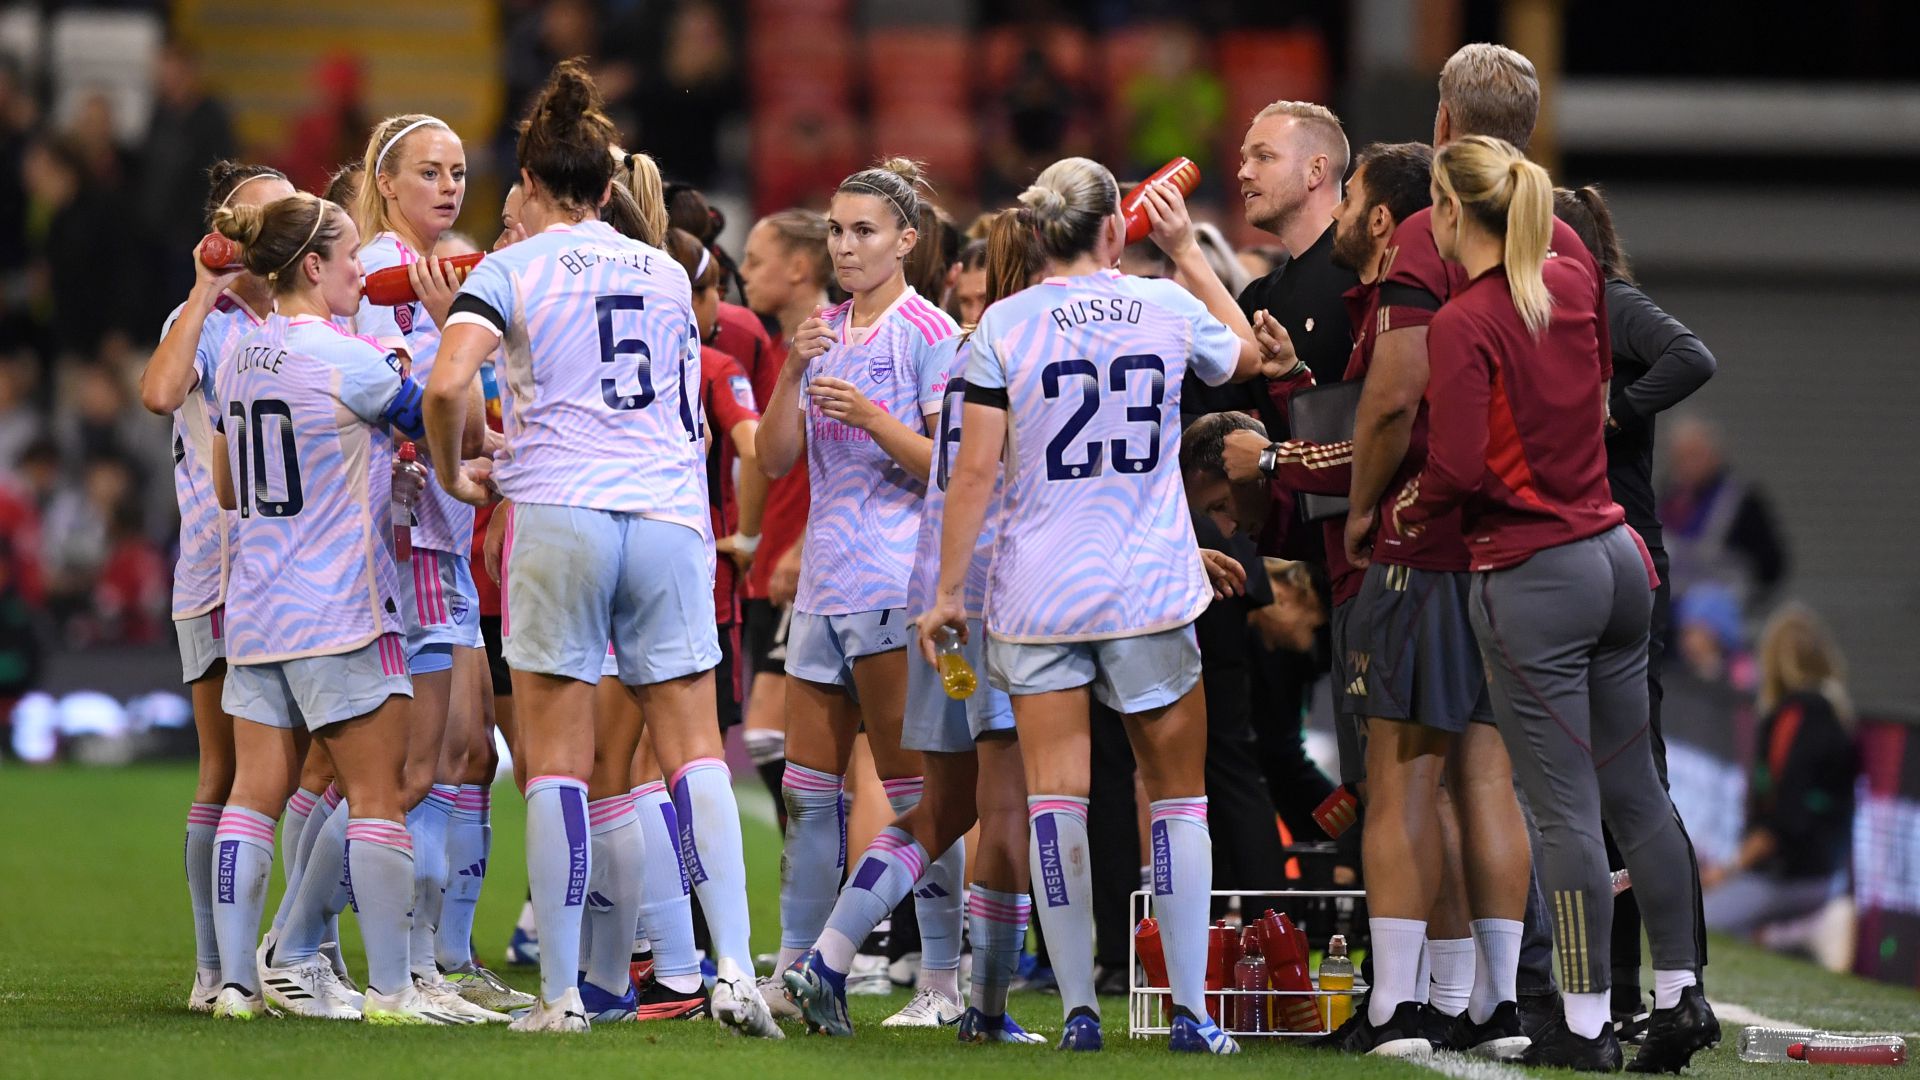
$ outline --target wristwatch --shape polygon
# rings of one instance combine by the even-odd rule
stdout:
[[[1270,478],[1277,467],[1277,460],[1281,447],[1281,443],[1271,443],[1260,452],[1257,462],[1259,470]]]

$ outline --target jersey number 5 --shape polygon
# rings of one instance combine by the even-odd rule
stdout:
[[[291,409],[286,402],[278,399],[259,399],[253,402],[250,416],[245,402],[230,401],[229,413],[241,424],[234,441],[239,459],[234,473],[238,486],[237,499],[239,512],[244,519],[256,511],[263,517],[282,518],[295,516],[303,509],[304,501]],[[277,432],[285,491],[283,500],[269,499],[268,460],[266,442],[269,423]]]
[[[1146,453],[1138,458],[1131,455],[1127,438],[1097,439],[1078,444],[1078,460],[1068,461],[1068,453],[1076,449],[1076,441],[1098,412],[1103,400],[1100,373],[1094,362],[1086,359],[1055,361],[1041,370],[1043,396],[1051,400],[1064,396],[1077,382],[1081,396],[1080,405],[1046,447],[1046,471],[1048,480],[1079,480],[1099,475],[1103,471],[1105,455],[1110,452],[1114,467],[1122,473],[1141,474],[1152,471],[1158,465],[1160,448],[1161,405],[1164,399],[1165,367],[1161,357],[1150,354],[1131,354],[1115,358],[1107,369],[1106,392],[1125,397],[1134,372],[1148,372],[1148,404],[1125,406],[1125,421],[1148,424]]]
[[[650,347],[641,338],[617,338],[613,324],[615,311],[642,312],[646,298],[638,295],[607,295],[597,297],[595,303],[602,364],[614,364],[626,357],[637,357],[636,370],[638,385],[638,394],[624,395],[619,392],[617,379],[611,375],[600,380],[603,399],[610,408],[621,411],[639,410],[649,405],[657,398],[652,380]],[[690,397],[683,382],[680,397],[680,418],[692,441],[698,439],[700,431],[693,413]],[[682,367],[698,366],[698,355],[696,351]]]

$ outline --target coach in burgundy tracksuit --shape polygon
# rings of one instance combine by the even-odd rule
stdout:
[[[1388,509],[1404,532],[1459,509],[1474,573],[1469,611],[1490,676],[1498,723],[1540,828],[1543,851],[1537,873],[1553,910],[1566,1002],[1565,1022],[1537,1037],[1525,1060],[1592,1068],[1620,1061],[1607,1001],[1612,897],[1600,827],[1603,813],[1628,861],[1652,943],[1657,1005],[1635,1071],[1676,1071],[1720,1033],[1691,970],[1697,954],[1692,875],[1673,871],[1687,862],[1687,844],[1657,774],[1647,739],[1646,645],[1652,602],[1652,563],[1607,487],[1604,439],[1605,399],[1611,364],[1600,281],[1586,259],[1552,256],[1551,180],[1501,140],[1472,137],[1450,144],[1435,157],[1432,232],[1442,256],[1461,265],[1471,280],[1434,316],[1428,334],[1430,420],[1426,468]]]

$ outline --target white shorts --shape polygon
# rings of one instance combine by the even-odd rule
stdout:
[[[174,620],[182,664],[183,682],[190,684],[206,677],[214,665],[225,658],[224,623],[224,606],[217,606],[208,612],[191,618]]]
[[[938,671],[914,650],[908,659],[906,706],[901,742],[903,748],[931,752],[961,753],[973,750],[975,741],[985,734],[1015,730],[1010,699],[1006,693],[982,682],[966,700],[955,700],[947,695]],[[961,651],[978,676],[985,668],[986,638],[981,620],[969,620],[969,636]]]
[[[911,638],[904,607],[846,614],[822,615],[793,611],[788,629],[785,668],[787,675],[816,683],[840,687],[857,700],[852,671],[856,659],[905,648]]]
[[[396,563],[401,591],[397,599],[405,629],[407,657],[412,671],[420,673],[450,669],[452,647],[475,648],[484,647],[479,627],[478,598],[468,558],[448,552],[415,548],[409,561]],[[441,647],[428,653],[429,646]]]
[[[1094,697],[1122,714],[1137,714],[1170,705],[1192,689],[1201,677],[1201,659],[1193,624],[1145,635],[1063,643],[1014,643],[989,635],[987,651],[988,681],[1013,697],[1091,686]]]
[[[715,561],[713,542],[689,527],[629,513],[540,504],[515,504],[512,547],[506,565],[512,608],[512,630],[503,651],[511,669],[597,683],[604,669],[609,639],[614,646],[618,676],[626,685],[651,685],[713,669],[721,660],[713,600]]]
[[[290,730],[299,719],[310,731],[371,713],[392,695],[413,696],[401,634],[389,633],[350,653],[257,664],[230,664],[221,703],[228,714],[268,726]]]

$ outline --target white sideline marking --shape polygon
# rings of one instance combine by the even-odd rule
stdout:
[[[1436,1051],[1429,1060],[1413,1062],[1455,1080],[1515,1080],[1530,1075],[1516,1064],[1494,1061],[1449,1051]],[[1738,1004],[1709,1000],[1717,1017],[1723,1021],[1744,1026],[1791,1028],[1805,1028],[1811,1025],[1770,1017]],[[1631,1048],[1623,1048],[1629,1061],[1632,1056]]]
[[[1718,1018],[1723,1021],[1746,1026],[1804,1029],[1813,1026],[1793,1021],[1783,1020],[1764,1015],[1738,1004],[1710,999],[1709,1003]]]

